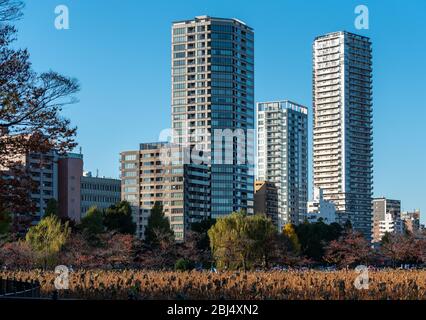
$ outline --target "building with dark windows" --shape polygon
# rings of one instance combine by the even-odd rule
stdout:
[[[276,102],[263,102],[257,104],[257,125],[258,133],[257,142],[258,156],[257,179],[274,182],[278,190],[278,194],[279,230],[282,230],[285,224],[290,223],[297,225],[302,221],[307,209],[308,193],[308,113],[307,108],[296,103],[285,100]]]
[[[256,181],[255,184],[254,206],[254,210],[255,214],[260,214],[265,215],[270,218],[274,225],[278,228],[279,211],[278,210],[278,189],[275,184],[276,183],[265,181]]]
[[[172,113],[173,143],[180,146],[184,154],[189,187],[186,201],[191,204],[187,211],[189,223],[209,217],[217,218],[241,210],[253,215],[254,177],[254,134],[254,34],[252,29],[244,23],[236,19],[228,19],[199,16],[194,19],[174,22],[172,28]]]
[[[372,223],[373,160],[372,83],[372,44],[369,38],[347,32],[336,32],[315,38],[313,46],[313,103],[314,119],[313,134],[314,186],[323,189],[324,198],[331,201],[335,204],[339,222],[343,223],[349,220],[355,230],[363,233],[367,239],[371,239]]]
[[[103,177],[93,176],[91,172],[85,172],[81,178],[81,218],[83,218],[88,210],[92,207],[96,207],[100,210],[104,210],[117,203],[120,202],[121,196],[121,182],[119,179],[115,179]]]

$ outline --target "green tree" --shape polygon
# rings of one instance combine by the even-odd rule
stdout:
[[[111,206],[105,211],[104,216],[104,224],[108,231],[116,231],[123,234],[135,234],[136,230],[136,225],[133,220],[132,213],[132,209],[130,204],[126,201],[123,201]]]
[[[182,258],[181,258],[177,260],[175,264],[175,270],[178,271],[188,271],[194,268],[193,264],[190,260]]]
[[[246,270],[261,265],[267,265],[269,260],[270,246],[276,233],[276,229],[270,220],[263,215],[249,216],[242,212],[235,212],[226,217],[218,219],[215,225],[208,231],[212,253],[218,268],[223,269],[241,269]]]
[[[210,242],[208,234],[208,232],[211,228],[216,222],[216,220],[214,219],[209,218],[203,220],[199,222],[192,223],[191,226],[191,231],[195,232],[198,235],[197,248],[201,250],[210,250]]]
[[[145,240],[148,245],[155,246],[159,245],[160,239],[174,237],[174,233],[170,228],[170,224],[169,219],[165,216],[163,211],[163,207],[160,202],[156,202],[151,210],[151,212],[145,232]]]
[[[59,216],[59,212],[58,203],[56,199],[53,198],[48,201],[44,216],[44,217],[51,216]]]
[[[68,224],[62,225],[58,217],[54,216],[49,216],[44,218],[35,226],[31,227],[26,235],[26,241],[31,247],[37,255],[44,268],[51,266],[55,263],[57,255],[67,240],[70,234],[70,229]]]
[[[1,212],[0,213],[0,244],[8,239],[11,229],[12,220],[10,214],[5,211]]]
[[[104,232],[105,232],[105,228],[103,222],[103,213],[96,207],[91,207],[86,213],[85,217],[82,218],[81,222],[78,227],[89,242],[93,245],[99,245],[99,235]]]
[[[323,258],[325,253],[325,247],[330,241],[337,240],[341,235],[343,231],[341,226],[339,224],[335,223],[328,225],[321,221],[314,223],[310,223],[306,222],[297,226],[295,229],[301,246],[301,253],[308,258],[320,263],[323,262]]]
[[[293,224],[286,224],[283,229],[283,234],[289,239],[292,246],[292,249],[295,254],[300,254],[301,250],[301,246],[299,241],[298,236],[295,230],[295,228]]]

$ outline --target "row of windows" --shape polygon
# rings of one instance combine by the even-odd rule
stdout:
[[[81,185],[81,189],[86,190],[108,191],[115,192],[120,192],[121,188],[119,181],[117,185],[101,184],[83,183]]]
[[[109,196],[97,195],[82,195],[81,198],[82,201],[98,202],[109,203],[116,203],[120,201],[120,197]]]

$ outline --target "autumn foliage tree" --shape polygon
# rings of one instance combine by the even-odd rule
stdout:
[[[79,84],[75,79],[67,77],[53,71],[38,73],[32,69],[29,52],[25,49],[17,49],[14,44],[17,34],[17,29],[10,23],[22,17],[23,2],[15,0],[0,0],[0,171],[0,212],[5,211],[16,213],[31,212],[35,209],[29,196],[29,192],[33,186],[26,170],[22,166],[18,155],[24,155],[30,152],[39,153],[44,153],[54,149],[60,152],[66,152],[76,146],[74,139],[76,132],[76,128],[71,127],[69,120],[61,116],[61,112],[64,106],[76,102],[75,94],[79,91]]]
[[[380,250],[381,255],[394,267],[398,264],[418,264],[424,262],[426,262],[425,258],[426,248],[426,240],[422,237],[418,238],[411,234],[403,234],[387,233],[383,239]]]
[[[334,264],[340,267],[351,267],[362,264],[368,264],[372,257],[372,253],[371,246],[361,233],[356,232],[352,231],[347,231],[337,240],[331,241],[325,248],[325,253],[324,260],[329,263]]]

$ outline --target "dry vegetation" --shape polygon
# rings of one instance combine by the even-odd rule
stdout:
[[[388,270],[386,271],[370,271],[369,275],[370,279],[368,290],[359,290],[354,287],[354,282],[358,274],[354,271],[341,271],[329,272],[313,271],[259,272],[237,273],[226,272],[222,273],[192,272],[185,273],[173,272],[115,271],[79,271],[70,274],[70,290],[59,292],[59,298],[94,299],[128,299],[132,297],[140,299],[270,299],[301,300],[305,299],[316,300],[338,299],[361,300],[401,300],[426,300],[426,271],[414,271]],[[14,278],[25,281],[36,280],[40,282],[42,294],[46,296],[51,296],[54,290],[54,282],[55,276],[54,272],[32,271],[1,271],[0,278]]]

